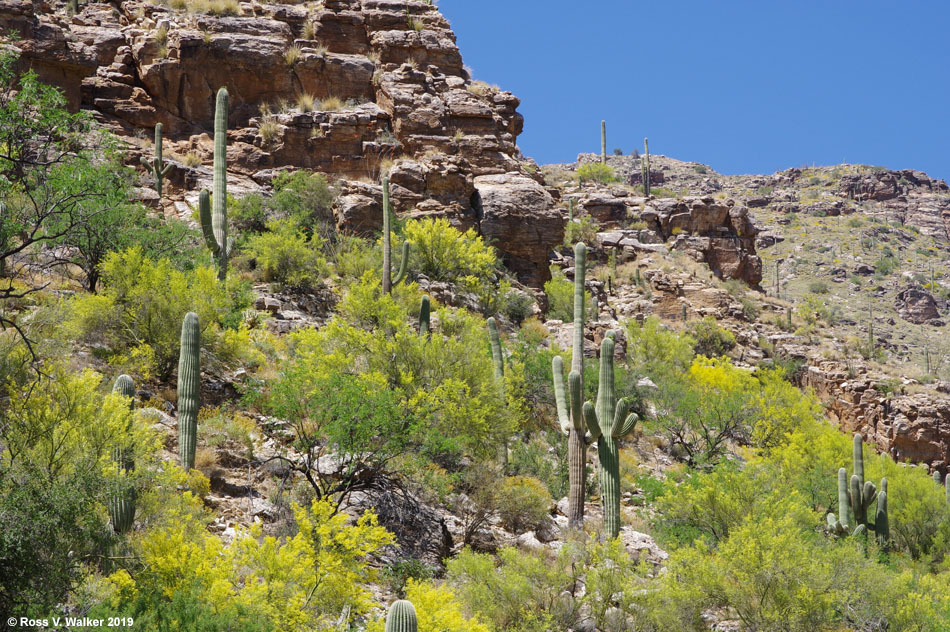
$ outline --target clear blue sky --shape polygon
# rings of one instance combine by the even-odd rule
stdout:
[[[814,0],[608,0],[583,2],[562,0],[439,0],[438,5],[455,30],[464,61],[476,77],[519,95],[526,124],[518,146],[541,163],[573,161],[579,151],[600,151],[600,120],[607,119],[608,152],[617,146],[628,154],[649,136],[651,152],[705,163],[723,173],[767,173],[793,166],[835,164],[845,161],[924,170],[936,177],[950,179],[950,1]]]

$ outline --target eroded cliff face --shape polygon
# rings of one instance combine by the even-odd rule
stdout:
[[[495,241],[504,261],[526,282],[537,285],[548,278],[547,261],[551,248],[563,238],[563,221],[543,187],[523,169],[516,140],[523,127],[518,97],[468,77],[450,25],[431,3],[417,0],[327,0],[303,3],[240,2],[237,15],[209,15],[138,0],[83,4],[77,16],[67,16],[65,4],[30,0],[1,0],[0,29],[18,31],[22,65],[32,67],[43,80],[63,88],[72,108],[92,110],[103,125],[130,137],[148,137],[156,122],[164,125],[167,157],[175,165],[166,212],[185,214],[185,202],[209,175],[200,167],[186,167],[183,158],[189,153],[203,164],[210,163],[214,94],[223,85],[230,93],[228,168],[238,188],[266,187],[278,168],[308,168],[342,179],[343,196],[337,210],[340,227],[363,232],[379,226],[380,171],[390,168],[396,212],[447,217],[460,228],[474,227]]]

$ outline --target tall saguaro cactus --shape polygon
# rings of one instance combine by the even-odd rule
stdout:
[[[886,546],[889,539],[889,525],[887,507],[887,479],[882,477],[880,492],[871,481],[864,481],[863,436],[856,433],[853,438],[853,473],[849,481],[845,468],[840,468],[837,475],[838,483],[838,516],[832,513],[827,514],[827,523],[830,531],[839,535],[863,535],[873,530],[882,546]],[[876,500],[877,506],[873,522],[869,519],[868,511]]]
[[[601,120],[601,162],[606,164],[607,159],[606,152],[606,125],[605,120]]]
[[[586,245],[578,242],[575,247],[573,347],[571,369],[568,379],[568,389],[566,393],[563,377],[563,362],[560,356],[554,356],[552,366],[557,412],[561,429],[568,437],[569,467],[568,519],[570,528],[579,528],[583,525],[587,451],[586,427],[582,411],[583,393],[585,304]]]
[[[642,171],[642,176],[644,191],[645,196],[651,196],[650,162],[649,155],[648,139],[644,137],[644,147],[645,149],[643,158],[641,159]]]
[[[503,390],[505,388],[504,377],[504,353],[498,330],[496,321],[493,317],[489,317],[486,322],[488,330],[495,378],[500,384]],[[498,449],[498,461],[503,471],[507,471],[508,467],[508,440],[503,438]]]
[[[392,604],[386,619],[385,632],[418,632],[418,628],[416,612],[412,602],[405,600],[399,600]]]
[[[629,400],[616,398],[614,379],[614,352],[615,344],[612,336],[605,336],[601,345],[599,380],[596,406],[589,401],[584,403],[583,412],[592,438],[597,440],[601,477],[602,499],[605,535],[609,538],[615,538],[619,535],[620,525],[620,502],[619,439],[632,432],[638,419],[636,413],[629,413]]]
[[[154,158],[151,162],[143,156],[140,159],[142,163],[151,174],[155,181],[155,188],[160,200],[163,192],[163,181],[165,177],[171,169],[172,165],[163,163],[163,146],[162,123],[156,123],[154,133]]]
[[[217,263],[219,280],[226,280],[228,261],[233,249],[233,238],[228,237],[227,202],[227,131],[229,100],[227,89],[222,86],[217,93],[214,130],[213,197],[213,210],[210,205],[207,190],[202,190],[199,197],[199,211],[201,227],[205,240]]]
[[[194,466],[196,445],[197,417],[200,406],[200,328],[198,315],[190,311],[184,318],[181,333],[181,344],[178,374],[178,413],[180,462],[182,467],[188,470]]]
[[[391,209],[389,183],[388,177],[384,177],[382,182],[383,196],[383,263],[382,286],[383,293],[389,294],[393,285],[399,284],[406,276],[409,254],[409,242],[405,241],[402,247],[402,258],[396,276],[392,278],[391,265]]]
[[[136,497],[134,488],[125,486],[129,481],[123,480],[123,488],[109,496],[108,503],[108,511],[115,533],[126,533],[133,526],[135,511]],[[134,470],[134,456],[129,448],[115,448],[112,454],[113,459],[117,464],[121,472],[126,474]],[[113,392],[130,399],[130,408],[132,408],[135,390],[133,381],[131,377],[123,374],[118,377],[114,383]],[[131,417],[126,432],[131,430]]]

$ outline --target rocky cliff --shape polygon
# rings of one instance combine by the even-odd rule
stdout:
[[[418,216],[447,216],[457,227],[474,227],[494,241],[507,265],[525,281],[536,285],[548,278],[547,262],[550,249],[562,240],[563,222],[549,194],[523,167],[516,139],[524,127],[517,97],[469,77],[448,22],[430,2],[415,0],[327,0],[303,3],[201,3],[191,0],[173,0],[165,4],[135,0],[81,4],[79,14],[69,16],[64,3],[35,0],[1,0],[0,29],[17,31],[22,65],[32,67],[42,79],[63,89],[72,107],[91,110],[102,124],[131,139],[146,138],[156,123],[163,123],[170,160],[175,164],[166,212],[191,213],[185,204],[211,174],[200,165],[210,164],[214,95],[218,87],[227,86],[231,99],[229,126],[229,171],[237,190],[267,186],[278,168],[309,168],[341,179],[342,193],[336,214],[341,228],[363,231],[379,226],[379,172],[390,168],[396,210]]]

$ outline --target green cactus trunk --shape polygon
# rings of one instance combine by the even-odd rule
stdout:
[[[390,294],[393,285],[397,285],[405,278],[409,255],[409,241],[404,242],[402,248],[402,259],[396,276],[392,278],[391,265],[391,211],[389,177],[384,177],[382,182],[383,204],[383,259],[382,290],[384,294]]]
[[[197,427],[197,417],[200,406],[200,329],[198,315],[190,311],[185,317],[182,326],[180,356],[178,374],[178,413],[179,435],[179,453],[181,466],[186,470],[194,467]]]
[[[615,343],[612,335],[608,334],[601,343],[598,392],[595,406],[588,402],[584,403],[584,413],[587,425],[592,437],[598,440],[598,453],[601,475],[602,506],[604,517],[604,534],[609,538],[616,538],[619,534],[621,524],[620,507],[619,439],[631,432],[634,428],[638,417],[634,414],[628,414],[629,404],[625,399],[617,400],[615,391],[614,374],[614,355]]]
[[[568,462],[569,478],[568,501],[568,519],[570,528],[577,529],[583,527],[586,478],[587,442],[585,438],[586,426],[583,416],[583,381],[584,361],[583,352],[585,317],[586,246],[579,242],[575,247],[573,342],[571,368],[568,378],[568,389],[564,386],[563,362],[560,356],[555,356],[552,361],[552,369],[559,424],[562,432],[568,436]]]
[[[651,194],[651,180],[650,175],[651,173],[650,166],[648,140],[646,137],[644,143],[645,151],[642,160],[643,183],[644,193],[648,198]]]
[[[127,479],[127,475],[134,470],[134,455],[129,448],[115,448],[112,453],[113,460],[117,463],[121,472],[125,475],[120,482],[122,488],[108,497],[108,510],[113,529],[117,533],[125,533],[133,527],[136,503],[136,492]],[[134,405],[134,396],[135,392],[134,383],[131,377],[127,375],[120,375],[116,380],[112,392],[130,398],[130,410]],[[127,432],[131,431],[131,420]]]
[[[499,383],[503,392],[505,388],[504,375],[504,355],[496,321],[493,317],[488,317],[487,322],[495,378]],[[502,438],[498,448],[498,461],[503,472],[507,472],[508,466],[508,444],[506,438]]]
[[[228,237],[227,200],[227,131],[229,100],[227,89],[221,87],[217,94],[214,129],[213,206],[212,210],[208,203],[207,191],[202,191],[199,197],[199,208],[200,222],[205,240],[215,259],[218,269],[218,278],[223,282],[226,278],[229,258],[233,248],[233,239]]]
[[[385,628],[385,632],[418,632],[418,627],[416,613],[415,609],[411,602],[404,600],[399,600],[392,605],[387,616]]]
[[[887,505],[887,492],[883,490],[877,494],[877,509],[875,519],[875,532],[879,543],[882,547],[886,547],[890,539],[889,534],[889,525]]]
[[[429,296],[425,295],[421,298],[419,321],[419,333],[424,336],[428,336],[430,332],[430,312],[431,308]]]
[[[601,162],[606,164],[607,160],[606,151],[606,124],[604,120],[602,120],[601,125]]]
[[[155,181],[155,188],[160,200],[163,193],[163,181],[173,165],[165,164],[163,160],[163,144],[162,123],[155,124],[154,149],[155,156],[152,162],[141,156],[141,162],[152,175]]]

